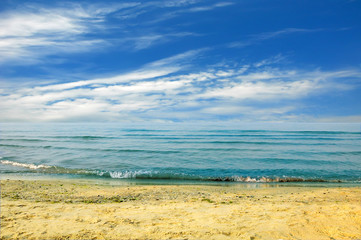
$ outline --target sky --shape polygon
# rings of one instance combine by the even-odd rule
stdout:
[[[308,0],[298,1],[280,0],[268,1],[264,0],[204,1],[198,0],[138,1],[54,1],[0,0],[0,122],[183,122],[337,122],[361,122],[361,0]]]

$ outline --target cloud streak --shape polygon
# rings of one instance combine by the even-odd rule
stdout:
[[[59,6],[46,7],[31,5],[25,5],[21,10],[4,12],[0,13],[0,64],[10,63],[15,65],[34,64],[43,61],[46,57],[51,55],[59,57],[72,53],[78,53],[92,51],[101,51],[106,48],[115,47],[124,51],[140,51],[161,44],[187,37],[196,37],[200,35],[192,32],[160,29],[153,19],[158,19],[158,10],[162,13],[164,9],[169,9],[178,15],[192,12],[212,10],[216,8],[230,6],[232,2],[221,2],[210,5],[198,5],[199,1],[171,1],[167,2],[151,1],[149,2],[133,2],[113,4],[82,4],[66,3],[71,6],[66,8]],[[155,16],[150,19],[145,18],[141,20],[135,19],[146,13]],[[118,37],[108,37],[115,33]]]
[[[272,32],[267,32],[251,35],[245,40],[243,41],[236,41],[228,44],[228,47],[235,48],[245,47],[248,46],[261,43],[262,42],[271,39],[280,37],[286,35],[288,35],[296,33],[309,33],[316,32],[325,31],[325,29],[313,29],[293,28],[286,28],[284,29]]]
[[[209,11],[217,8],[229,6],[235,4],[232,2],[220,2],[212,5],[204,6],[195,7],[191,8],[188,10],[186,11],[192,12],[196,12]]]
[[[290,117],[297,108],[297,102],[308,97],[333,92],[347,91],[355,87],[350,84],[338,83],[338,79],[352,78],[361,79],[361,72],[354,70],[332,71],[306,71],[274,68],[264,60],[262,67],[254,67],[260,65],[250,64],[233,67],[221,66],[209,68],[205,71],[182,74],[179,68],[169,70],[169,66],[196,57],[203,51],[195,50],[157,61],[146,65],[136,71],[116,76],[85,80],[61,84],[50,84],[46,86],[36,86],[29,88],[20,88],[10,94],[0,93],[0,109],[2,113],[0,121],[84,121],[90,118],[94,121],[143,121],[151,119],[170,121],[180,121],[190,119],[212,120],[221,119],[225,116],[245,120],[259,119],[268,120]]]
[[[0,63],[8,61],[21,59],[21,63],[31,63],[38,62],[40,57],[55,53],[68,52],[77,52],[86,51],[94,46],[105,45],[105,40],[94,38],[86,38],[85,35],[100,27],[100,23],[104,21],[104,14],[115,11],[120,7],[112,9],[97,9],[96,11],[84,9],[78,5],[74,5],[74,8],[69,8],[65,9],[61,8],[46,9],[42,8],[36,10],[29,8],[20,12],[10,12],[1,14],[0,27]]]

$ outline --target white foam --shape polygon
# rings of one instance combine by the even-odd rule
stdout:
[[[279,178],[274,179],[265,177],[262,177],[258,179],[257,178],[245,177],[244,177],[235,176],[231,178],[235,180],[233,181],[240,182],[250,182],[250,183],[254,182],[258,183],[273,182],[278,182],[279,180]]]
[[[51,168],[51,166],[49,166],[41,164],[40,165],[30,164],[20,163],[12,161],[6,160],[1,160],[0,163],[3,164],[15,166],[22,167],[30,169],[44,169]]]
[[[152,173],[151,171],[137,170],[139,171],[133,171],[115,172],[109,172],[111,178],[117,178],[128,179],[135,178],[139,175],[147,175],[151,177]]]

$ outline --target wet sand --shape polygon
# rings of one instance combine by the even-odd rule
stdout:
[[[281,185],[232,184],[220,186],[206,185],[111,185],[93,181],[57,180],[1,180],[1,239],[318,239],[361,239],[361,187],[317,187],[312,184],[308,187],[289,184]]]

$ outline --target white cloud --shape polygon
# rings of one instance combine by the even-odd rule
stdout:
[[[316,119],[313,119],[313,121],[317,122],[338,123],[336,122],[354,123],[358,123],[358,125],[361,121],[361,115],[352,115],[348,116],[332,116],[324,117]]]
[[[267,99],[271,99],[273,100],[277,99],[298,98],[311,92],[316,90],[320,87],[317,82],[306,80],[302,80],[300,81],[295,81],[291,82],[283,81],[259,82],[254,83],[250,82],[233,83],[232,85],[220,88],[213,89],[205,93],[200,95],[200,97],[205,98],[215,98],[213,97],[222,98],[250,99],[257,101],[263,101]]]
[[[67,16],[67,14],[62,15],[55,13],[41,11],[38,13],[21,13],[6,15],[2,15],[2,19],[0,22],[0,37],[4,38],[33,36],[39,34],[61,34],[65,35],[78,34],[86,32],[86,27],[78,23],[77,20],[80,20],[79,16],[75,15],[71,16]]]
[[[360,71],[354,70],[332,71],[327,72],[319,70],[313,71],[305,71],[273,68],[264,61],[261,67],[254,67],[258,64],[249,64],[242,66],[232,67],[221,64],[203,71],[184,74],[177,73],[179,68],[170,69],[169,67],[198,56],[203,51],[193,51],[184,53],[148,64],[136,71],[111,77],[107,77],[60,84],[49,84],[45,86],[26,87],[15,90],[10,94],[0,90],[0,106],[1,116],[0,121],[78,121],[88,119],[96,121],[138,120],[155,119],[161,120],[178,119],[216,119],[223,117],[231,117],[237,119],[256,119],[264,121],[292,120],[299,118],[301,114],[295,114],[299,105],[303,105],[299,101],[310,96],[333,92],[339,92],[352,89],[354,85],[345,83],[341,84],[338,80],[347,78],[360,79],[361,75]]]
[[[287,118],[289,118],[288,113],[296,109],[292,106],[272,108],[273,107],[264,108],[260,108],[248,106],[228,105],[224,104],[217,106],[212,106],[201,110],[201,113],[208,114],[212,116],[230,116],[231,119],[236,119],[240,120],[241,119],[245,120],[268,121],[275,121],[284,120]]]
[[[292,28],[287,28],[285,29],[284,29],[272,32],[265,32],[257,34],[250,35],[249,37],[244,40],[240,41],[236,41],[228,44],[227,46],[231,48],[239,48],[248,46],[261,43],[263,41],[270,39],[279,37],[285,35],[297,33],[309,33],[316,32],[325,31],[325,29],[312,29]]]
[[[214,9],[217,8],[229,6],[235,4],[232,2],[220,2],[212,5],[204,6],[194,7],[189,9],[188,11],[193,12],[209,11]]]
[[[180,69],[175,67],[171,68],[170,67],[166,68],[162,68],[154,70],[140,69],[142,70],[131,72],[126,74],[118,75],[113,77],[93,79],[89,80],[78,81],[74,82],[58,84],[51,85],[39,87],[35,87],[34,90],[38,91],[61,90],[70,89],[79,87],[83,87],[93,85],[95,88],[97,84],[112,84],[128,82],[137,80],[137,81],[145,79],[152,79],[157,77],[164,76],[177,71]]]
[[[173,56],[161,59],[150,63],[145,66],[147,68],[152,68],[150,69],[156,68],[168,66],[166,67],[180,67],[180,65],[183,67],[203,53],[203,52],[208,50],[208,48],[201,48],[203,49],[199,49],[187,51]]]
[[[282,35],[284,35],[294,33],[306,33],[323,31],[326,29],[311,29],[293,28],[285,28],[287,29],[278,30],[280,31],[268,32],[261,33],[259,34],[251,35],[251,38],[255,40],[265,40],[281,36]]]
[[[100,27],[99,23],[104,21],[104,14],[118,10],[119,6],[112,9],[108,7],[103,9],[100,8],[96,10],[85,9],[77,5],[72,5],[72,8],[57,8],[49,9],[41,8],[37,9],[31,8],[21,10],[23,11],[2,13],[0,17],[0,63],[12,60],[20,60],[16,64],[33,63],[38,61],[40,57],[55,53],[68,52],[80,52],[90,49],[94,46],[100,46],[105,44],[105,40],[86,38],[84,35]]]
[[[181,38],[189,36],[198,36],[198,34],[187,32],[181,32],[177,33],[157,34],[152,33],[152,34],[136,36],[122,39],[121,42],[128,43],[126,46],[127,48],[131,47],[136,51],[142,50],[148,48],[157,44],[159,44],[167,42]]]
[[[198,14],[196,13],[201,12],[210,11],[219,8],[230,6],[236,4],[233,2],[219,2],[214,4],[206,5],[201,3],[203,2],[198,0],[196,1],[175,1],[151,2],[146,5],[161,7],[161,8],[165,8],[184,7],[182,8],[171,11],[166,11],[165,13],[157,15],[152,20],[145,23],[146,24],[152,24],[157,23],[168,20],[174,18],[175,18],[183,14]],[[128,16],[132,17],[137,17],[138,13],[136,12]],[[146,11],[142,12],[145,13]],[[176,2],[176,4],[173,3]]]
[[[166,31],[155,27],[141,27],[137,20],[128,22],[120,21],[116,22],[110,22],[108,16],[116,14],[121,16],[139,14],[142,12],[151,12],[155,8],[172,7],[183,7],[191,4],[195,1],[183,1],[178,3],[176,1],[165,4],[157,2],[140,3],[136,2],[113,4],[81,4],[67,3],[67,8],[56,6],[45,8],[41,6],[26,5],[19,9],[0,13],[0,63],[10,63],[18,65],[39,63],[48,55],[54,55],[61,56],[65,54],[99,50],[109,47],[114,46],[124,51],[138,51],[163,43],[190,36],[198,36],[197,34],[189,32],[175,32],[170,29]],[[109,34],[117,32],[117,38],[109,38]]]
[[[161,4],[162,7],[179,7],[191,5],[199,2],[199,0],[172,0],[168,1],[158,2],[153,2],[153,4]]]

